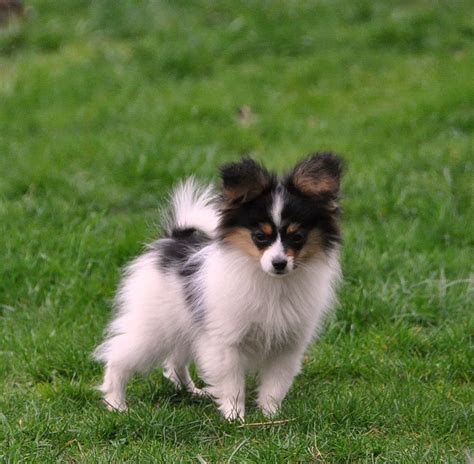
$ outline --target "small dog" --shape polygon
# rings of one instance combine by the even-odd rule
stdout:
[[[303,355],[335,299],[335,287],[341,275],[339,261],[340,236],[338,199],[342,162],[335,154],[321,153],[310,156],[296,165],[292,172],[280,178],[249,158],[221,167],[222,191],[218,196],[211,187],[201,187],[191,178],[177,187],[171,197],[169,213],[165,219],[166,237],[156,241],[127,267],[116,298],[117,313],[109,326],[106,339],[94,352],[95,359],[105,364],[105,376],[100,388],[110,410],[126,410],[125,389],[130,377],[137,372],[144,372],[161,364],[165,376],[179,388],[186,388],[191,394],[212,396],[225,418],[243,420],[245,412],[245,373],[251,371],[258,375],[259,386],[257,403],[265,415],[272,416],[277,412],[301,366]],[[208,386],[204,389],[197,389],[187,369],[192,360],[197,364],[199,374]]]

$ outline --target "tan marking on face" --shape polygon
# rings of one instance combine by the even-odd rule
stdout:
[[[318,256],[324,253],[323,246],[323,242],[322,238],[321,233],[316,230],[312,230],[309,234],[307,238],[306,242],[302,248],[299,253],[299,257],[301,261],[307,261],[316,256]]]
[[[259,250],[254,243],[252,239],[250,230],[240,227],[233,229],[224,235],[223,240],[227,243],[243,251],[247,254],[251,256],[259,259],[265,250],[266,249]]]
[[[299,229],[299,224],[295,223],[292,223],[288,225],[287,229],[287,233],[290,234],[297,232]]]
[[[296,257],[298,253],[295,249],[289,248],[288,248],[286,253],[288,257],[296,258]]]
[[[267,223],[263,223],[260,228],[261,228],[262,232],[266,234],[267,235],[271,235],[273,231],[271,224]]]

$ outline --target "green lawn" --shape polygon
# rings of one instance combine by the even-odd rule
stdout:
[[[474,14],[471,1],[231,1],[130,1],[30,0],[27,21],[0,30],[0,462],[201,462],[321,462],[461,463],[474,452],[473,317]],[[93,388],[102,372],[89,355],[102,336],[122,266],[157,234],[158,210],[174,181],[189,174],[214,180],[219,164],[247,153],[280,171],[288,168],[302,156],[316,150],[333,150],[344,155],[348,166],[344,184],[344,283],[340,290],[340,303],[320,341],[312,348],[278,418],[289,422],[258,428],[225,423],[211,403],[175,393],[156,371],[148,379],[134,379],[129,388],[131,410],[124,414],[106,412]],[[248,423],[263,421],[249,397]]]

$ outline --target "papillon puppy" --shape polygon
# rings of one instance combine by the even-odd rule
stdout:
[[[164,237],[149,245],[145,252],[128,265],[116,296],[116,313],[108,328],[106,339],[94,352],[94,358],[105,365],[104,381],[99,387],[110,410],[126,410],[125,390],[128,381],[135,372],[146,372],[157,366],[163,367],[164,375],[179,388],[184,388],[193,394],[213,397],[225,418],[243,420],[245,412],[245,374],[254,372],[258,379],[258,405],[266,416],[272,416],[277,412],[301,366],[304,353],[322,325],[323,318],[335,301],[335,288],[341,274],[339,262],[340,236],[338,199],[341,173],[341,161],[335,154],[319,153],[304,159],[287,175],[279,177],[249,158],[221,167],[222,189],[216,194],[212,187],[201,187],[192,178],[179,185],[171,195],[169,211],[166,216]],[[188,369],[190,362],[196,362],[199,375],[207,386],[202,390],[195,386]]]

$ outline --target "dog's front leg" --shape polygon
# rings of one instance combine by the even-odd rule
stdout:
[[[298,373],[300,369],[303,354],[301,350],[293,350],[275,356],[269,359],[266,364],[259,372],[259,383],[260,383],[257,402],[263,413],[269,417],[275,415],[278,411],[283,400],[292,384],[294,378]]]
[[[237,349],[231,346],[223,346],[219,343],[214,343],[208,340],[202,340],[198,345],[197,361],[200,374],[203,379],[207,384],[206,390],[210,395],[214,397],[219,409],[227,420],[244,420],[245,410],[245,380],[244,369],[241,357]]]

